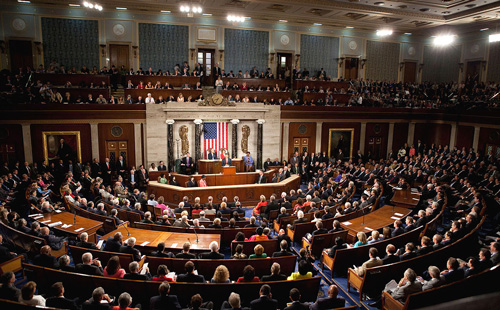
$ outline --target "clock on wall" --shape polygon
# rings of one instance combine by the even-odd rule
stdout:
[[[283,45],[288,45],[290,41],[290,40],[289,36],[284,34],[284,36],[283,34],[280,38],[280,43]]]
[[[118,36],[122,36],[125,32],[125,27],[121,24],[117,24],[115,25],[114,25],[113,29],[113,33]]]
[[[348,43],[348,47],[352,50],[356,50],[358,46],[357,42],[353,40]]]
[[[12,28],[17,31],[23,31],[26,27],[26,23],[23,19],[19,18],[15,18],[12,22]]]
[[[408,53],[410,56],[414,56],[416,53],[416,49],[413,47],[409,47],[408,52]]]

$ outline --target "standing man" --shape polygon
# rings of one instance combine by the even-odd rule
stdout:
[[[119,156],[119,157],[116,163],[116,170],[118,174],[124,178],[125,174],[127,170],[126,164],[123,158],[123,156]]]
[[[217,155],[214,149],[212,148],[211,148],[209,153],[207,155],[207,159],[210,160],[215,160],[217,159]]]
[[[105,162],[103,164],[101,168],[102,176],[106,185],[109,185],[111,182],[111,177],[113,170],[113,168],[110,162],[110,160],[109,158],[105,158]]]
[[[254,162],[252,156],[251,157],[250,152],[247,152],[245,156],[243,156],[244,163],[245,167],[245,171],[248,172],[252,171],[253,170],[253,166]]]
[[[190,153],[189,152],[185,154],[187,155],[181,159],[181,169],[183,170],[184,174],[193,174],[194,172],[194,162],[193,158],[190,157]]]

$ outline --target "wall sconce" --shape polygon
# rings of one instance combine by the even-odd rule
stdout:
[[[361,68],[364,69],[364,67],[367,61],[367,59],[361,59],[360,65],[361,63]]]
[[[105,44],[101,44],[99,45],[101,48],[101,53],[103,57],[106,55],[106,49],[105,51],[106,46]]]
[[[42,52],[42,43],[38,41],[37,41],[35,42],[34,42],[36,50],[37,50],[38,56],[41,56]]]
[[[195,49],[193,48],[190,49],[191,55],[191,60],[194,60],[195,53]]]
[[[339,58],[338,59],[338,63],[340,67],[342,67],[345,59],[345,57],[341,57]]]
[[[224,57],[223,58],[224,50],[222,49],[220,50],[219,51],[219,62],[222,62]]]
[[[400,62],[399,65],[399,70],[401,71],[404,67],[405,63],[404,62]]]
[[[419,64],[419,65],[418,69],[419,67],[419,72],[421,72],[424,66],[424,64],[423,63]]]
[[[459,69],[460,67],[460,72],[463,72],[464,64],[465,63],[458,63]]]
[[[137,58],[137,52],[138,46],[132,46],[134,58]]]
[[[274,63],[276,55],[278,54],[275,53],[270,53],[270,62],[273,63]]]

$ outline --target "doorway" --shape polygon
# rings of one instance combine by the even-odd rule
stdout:
[[[349,58],[349,57],[345,59],[345,68],[344,73],[345,71],[344,78],[347,80],[354,80],[358,78],[359,58]]]
[[[416,73],[417,63],[415,62],[405,62],[404,65],[404,74],[403,79],[404,83],[414,83],[416,80]]]
[[[129,45],[125,44],[110,44],[109,47],[110,62],[110,66],[113,65],[119,70],[120,69],[122,65],[126,68],[127,73],[129,69]]]
[[[468,63],[467,61],[466,76],[466,80],[470,82],[474,82],[479,81],[481,66],[481,61],[469,61]]]
[[[215,81],[213,79],[212,71],[212,67],[215,62],[215,49],[198,49],[197,58],[199,65],[200,63],[202,74],[201,81],[202,85],[207,86],[214,86]]]
[[[289,153],[291,154],[295,154],[293,153],[297,152],[301,155],[305,152],[306,152],[310,153],[310,149],[309,144],[311,139],[308,137],[294,137],[293,140],[293,148],[292,152]]]
[[[290,75],[292,64],[292,54],[290,53],[277,53],[277,65],[276,76],[278,79],[281,74],[281,78],[285,78],[285,72],[289,72],[288,74]],[[287,78],[286,82],[289,82]]]
[[[33,68],[33,59],[32,46],[32,42],[28,40],[9,40],[9,47],[10,55],[11,69],[13,72],[21,68],[25,68],[28,66]]]
[[[106,141],[106,157],[109,158],[111,163],[115,163],[118,160],[119,156],[122,156],[124,160],[126,168],[127,166],[128,168],[128,141],[108,141],[110,140]]]

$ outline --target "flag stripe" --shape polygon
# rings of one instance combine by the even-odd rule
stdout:
[[[212,148],[218,153],[220,149],[224,148],[227,149],[228,147],[228,122],[208,122],[204,124],[205,131],[204,136],[204,147],[205,159],[207,156],[208,150]]]

